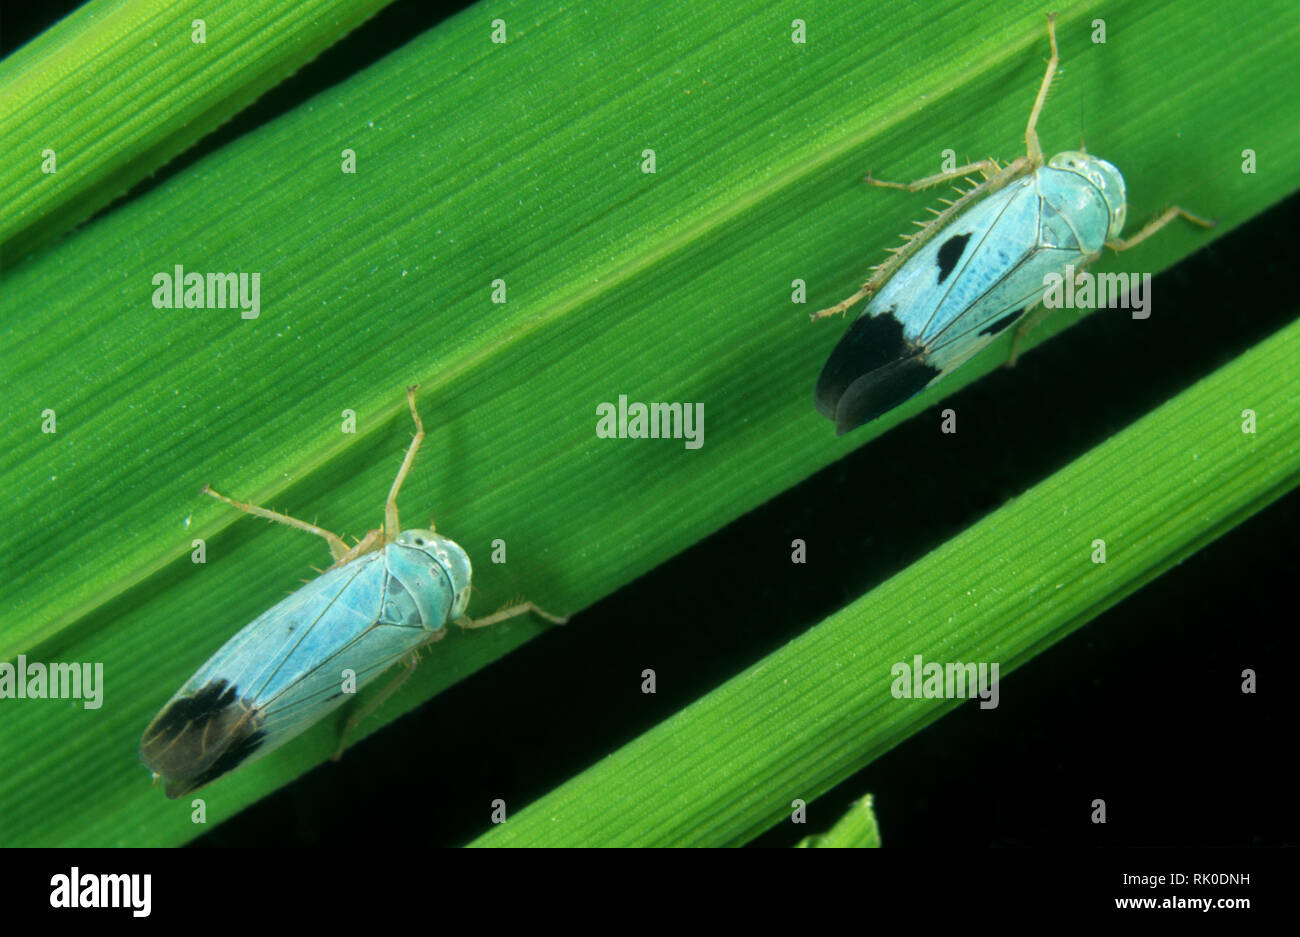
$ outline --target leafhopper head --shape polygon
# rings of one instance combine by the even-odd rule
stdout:
[[[1087,179],[1101,192],[1110,212],[1107,240],[1117,239],[1125,223],[1126,210],[1125,184],[1121,173],[1114,165],[1105,160],[1082,151],[1064,151],[1053,156],[1048,162],[1049,167],[1078,173]]]
[[[416,549],[426,554],[445,571],[454,591],[454,596],[448,619],[453,620],[463,617],[469,601],[472,572],[469,556],[457,543],[431,530],[425,529],[408,529],[399,533],[395,541],[399,545]]]

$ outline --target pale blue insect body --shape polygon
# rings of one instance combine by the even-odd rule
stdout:
[[[1114,165],[1084,152],[1061,152],[1045,166],[976,203],[908,259],[876,293],[836,346],[821,373],[816,390],[817,408],[844,433],[882,414],[949,374],[1040,301],[1046,289],[1045,276],[1094,261],[1107,241],[1119,236],[1126,214],[1124,180]]]
[[[865,296],[871,298],[829,356],[816,385],[815,404],[841,434],[870,421],[934,384],[970,358],[1042,300],[1053,279],[1058,283],[1070,267],[1081,268],[1099,257],[1104,246],[1121,251],[1135,246],[1179,216],[1206,227],[1213,224],[1174,205],[1128,240],[1120,237],[1126,217],[1125,182],[1115,165],[1082,151],[1066,151],[1045,161],[1035,128],[1059,61],[1053,15],[1048,16],[1051,56],[1026,127],[1026,155],[1003,167],[989,158],[902,185],[867,178],[871,184],[916,191],[979,171],[986,179],[953,201],[919,232],[910,236],[858,291],[838,304],[813,314],[814,319],[845,312]]]
[[[484,627],[530,611],[558,624],[566,620],[546,613],[531,602],[522,602],[475,621],[466,616],[472,576],[470,558],[459,545],[430,528],[400,530],[396,498],[424,435],[412,388],[408,388],[408,402],[417,431],[388,495],[383,527],[371,531],[350,549],[337,535],[310,523],[250,504],[234,501],[207,488],[203,491],[248,513],[321,536],[328,542],[335,562],[330,569],[253,620],[220,648],[170,699],[142,734],[140,760],[165,782],[168,797],[178,797],[278,748],[340,706],[353,693],[404,658],[413,666],[418,648],[444,637],[449,621],[466,628]],[[383,701],[410,672],[410,667],[371,701],[371,709]],[[335,755],[341,754],[347,737],[346,729]],[[355,726],[362,715],[354,715],[347,727]]]
[[[406,530],[386,546],[326,572],[252,621],[216,652],[173,697],[146,731],[141,747],[142,758],[153,771],[167,779],[167,796],[177,796],[272,751],[347,701],[342,688],[348,671],[353,672],[357,690],[432,639],[447,623],[463,616],[469,599],[472,564],[458,544],[429,530]]]

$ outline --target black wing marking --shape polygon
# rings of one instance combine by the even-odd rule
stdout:
[[[937,264],[939,268],[937,283],[941,285],[952,272],[961,258],[968,242],[972,236],[970,231],[949,237],[940,247],[937,253]]]
[[[258,729],[232,743],[222,753],[208,768],[192,778],[179,780],[168,778],[164,788],[167,798],[174,799],[199,788],[234,769],[257,751],[263,743],[265,733]]]
[[[193,789],[240,763],[261,745],[260,714],[239,697],[238,688],[219,678],[206,684],[192,695],[174,699],[156,716],[142,736],[140,747],[140,760],[154,772],[168,780],[167,791],[169,797],[174,797]]]
[[[874,419],[918,393],[935,380],[942,372],[927,362],[923,348],[905,340],[901,322],[890,313],[875,316],[861,316],[852,323],[831,354],[817,382],[815,400],[818,411],[836,423],[838,436]]]
[[[979,251],[1002,222],[1003,217],[1016,199],[1012,197],[1005,199],[995,215],[988,221],[985,229],[974,243],[970,243],[971,234],[963,235],[959,250],[954,250],[955,256],[951,258],[952,269],[943,273],[943,259],[939,257],[940,276],[937,282],[941,285],[955,270],[958,274],[952,280],[934,305],[929,318],[917,334],[925,337],[929,347],[935,347],[936,338],[943,333],[931,333],[934,318],[947,302],[955,285]],[[987,289],[991,289],[1023,263],[1023,256]],[[944,243],[943,248],[949,248],[957,238],[955,237]],[[967,308],[983,296],[967,301]],[[1037,207],[1041,224],[1041,198]]]
[[[850,385],[862,376],[883,367],[909,353],[913,346],[905,339],[901,322],[895,318],[891,309],[877,316],[860,316],[852,321],[830,355],[819,376],[815,392],[816,408],[827,418],[834,420],[839,401]]]
[[[980,330],[979,335],[995,336],[1014,322],[1025,313],[1026,309],[1022,307],[1011,312],[991,323]]]

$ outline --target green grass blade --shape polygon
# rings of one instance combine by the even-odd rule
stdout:
[[[1294,406],[1296,382],[1275,380],[1300,358],[1299,320],[978,523],[876,589],[475,841],[483,846],[709,846],[742,844],[788,815],[796,797],[809,802],[957,705],[977,703],[946,698],[894,698],[894,667],[921,655],[925,662],[997,662],[1002,677],[1300,483],[1300,415]],[[1243,409],[1255,411],[1258,433],[1243,433]],[[1092,562],[1097,538],[1106,540],[1106,563]]]
[[[0,266],[14,264],[42,244],[79,223],[217,127],[382,8],[390,0],[214,0],[198,9],[163,0],[92,0],[0,63],[0,115],[4,128],[4,158],[0,160]],[[53,151],[57,172],[43,171],[46,149]],[[205,42],[194,42],[196,19],[204,20]]]
[[[807,837],[798,844],[796,848],[875,848],[881,845],[880,834],[873,807],[873,796],[869,794],[852,804],[850,808],[828,833]]]

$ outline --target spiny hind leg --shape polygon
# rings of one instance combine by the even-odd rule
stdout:
[[[390,540],[400,532],[398,509],[396,500],[401,487],[413,463],[415,455],[423,441],[425,433],[415,402],[415,395],[418,385],[412,385],[407,388],[408,402],[413,420],[416,427],[416,433],[409,446],[402,463],[390,489],[385,506],[384,532]],[[433,522],[431,518],[429,529],[433,529]]]
[[[991,158],[970,163],[952,170],[938,173],[907,183],[899,183],[876,179],[869,172],[863,181],[871,185],[917,192],[946,181],[967,176],[977,171],[984,175],[987,181],[1002,171],[1000,165]]]
[[[1059,55],[1054,26],[1055,13],[1049,13],[1047,18],[1051,54],[1028,121],[1025,135],[1027,155],[1002,170],[994,160],[988,159],[922,178],[910,183],[897,183],[874,179],[869,173],[865,180],[871,185],[915,191],[979,170],[985,177],[985,181],[977,185],[927,223],[916,222],[923,230],[904,237],[905,245],[889,250],[892,256],[885,262],[873,268],[873,275],[858,291],[835,305],[810,314],[812,320],[844,313],[859,301],[871,295],[936,231],[941,229],[963,206],[986,192],[995,191],[1012,179],[1044,164],[1045,160],[1037,135],[1036,126],[1059,64]]]
[[[373,695],[354,713],[348,718],[340,735],[339,743],[331,757],[331,761],[338,761],[346,748],[350,737],[359,724],[375,712],[404,685],[418,666],[420,649],[445,637],[447,632],[445,627],[437,630],[421,646],[411,653],[398,673],[383,688]]]
[[[1177,218],[1181,217],[1201,227],[1210,228],[1217,224],[1216,220],[1203,218],[1187,211],[1176,205],[1171,207],[1145,226],[1131,238],[1116,238],[1105,242],[1107,247],[1110,247],[1117,252],[1129,249],[1139,244],[1166,226]]]
[[[339,536],[323,528],[288,515],[245,502],[240,502],[218,493],[207,485],[201,491],[244,512],[314,534],[325,539],[329,546],[333,559],[337,563],[348,557],[352,552]]]
[[[966,176],[969,172],[979,170],[986,178],[965,191],[958,188],[959,198],[955,200],[942,200],[946,206],[943,210],[927,209],[935,216],[927,222],[913,222],[922,230],[902,236],[904,245],[886,250],[891,256],[884,262],[871,268],[874,274],[855,293],[834,305],[810,314],[812,321],[838,314],[842,314],[862,299],[875,293],[922,244],[944,227],[970,203],[990,191],[995,191],[1023,173],[1026,162],[1020,158],[1004,168],[992,159],[987,159],[944,173],[936,174],[907,184],[886,182],[867,176],[866,181],[873,185],[916,191],[943,181]]]

